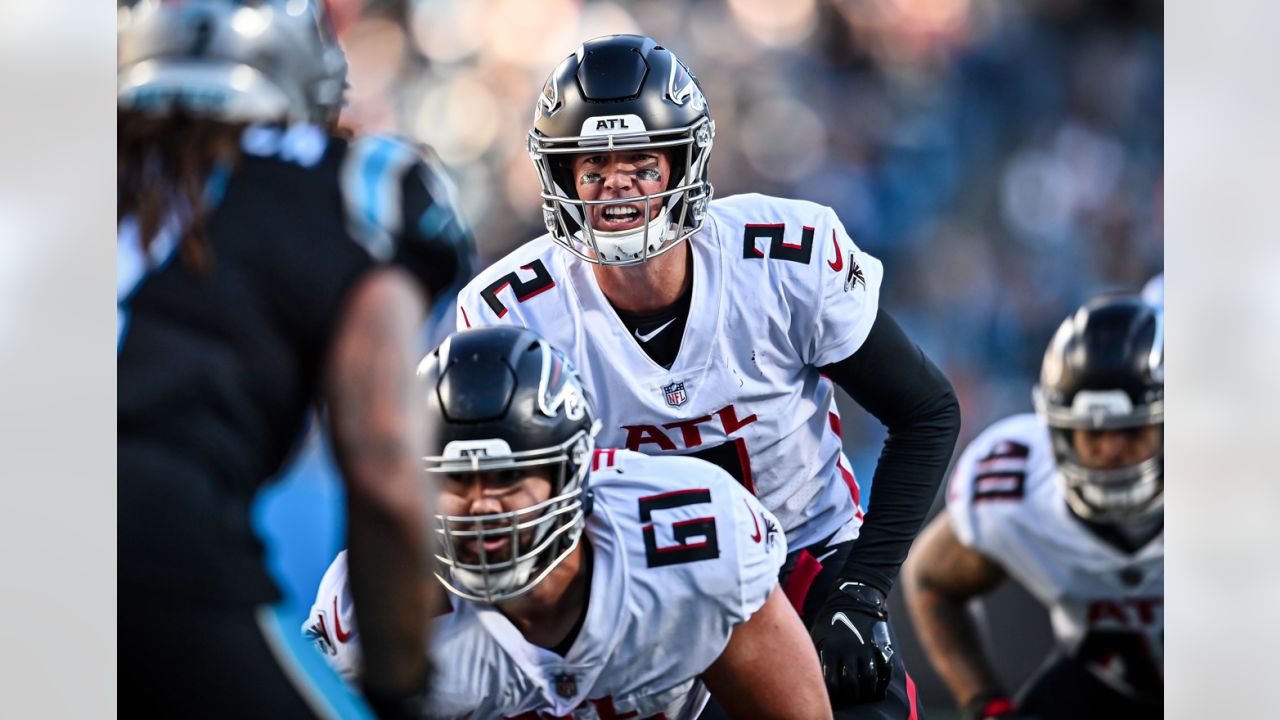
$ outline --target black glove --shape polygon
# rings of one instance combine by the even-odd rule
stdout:
[[[981,695],[968,703],[964,708],[962,716],[963,720],[1037,720],[1036,716],[1020,713],[1010,698],[1001,694]]]
[[[837,708],[884,699],[891,679],[894,650],[889,636],[887,602],[884,594],[876,588],[856,582],[839,579],[836,588],[818,613],[810,633],[817,650],[825,681],[833,707]]]

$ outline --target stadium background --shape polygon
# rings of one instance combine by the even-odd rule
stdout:
[[[483,266],[541,232],[537,182],[523,144],[533,102],[548,71],[583,39],[616,31],[651,34],[687,62],[702,82],[718,131],[710,172],[718,197],[753,191],[812,200],[835,207],[855,241],[886,264],[882,301],[953,380],[964,411],[961,445],[998,417],[1030,409],[1030,390],[1045,343],[1059,320],[1089,295],[1105,289],[1136,289],[1163,266],[1163,6],[1158,1],[1006,0],[751,0],[580,2],[574,0],[341,0],[333,3],[351,65],[349,103],[343,122],[360,131],[394,131],[433,145],[459,185],[462,209],[473,226]],[[314,439],[256,509],[275,570],[300,623],[320,576],[341,543],[340,495],[323,442]],[[1021,591],[1008,585],[985,603],[998,667],[1012,689],[1032,673],[1051,641],[1045,613]],[[897,590],[893,598],[902,651],[931,716],[946,719],[951,699],[922,656]],[[884,431],[857,407],[844,402],[846,450],[864,487],[869,483]]]

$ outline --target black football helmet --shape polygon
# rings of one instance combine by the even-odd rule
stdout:
[[[569,360],[530,330],[514,327],[489,327],[454,333],[422,361],[417,372],[426,383],[428,415],[440,432],[439,446],[424,460],[427,472],[454,475],[545,466],[552,466],[550,499],[516,511],[479,516],[436,516],[439,560],[445,569],[436,576],[448,590],[465,599],[489,603],[510,599],[529,591],[571,552],[580,537],[584,517],[582,492],[599,424],[575,370]],[[510,538],[511,558],[494,562],[485,557],[483,540]],[[478,540],[479,562],[461,562],[456,551],[459,541]]]
[[[714,190],[706,177],[715,128],[697,79],[673,53],[646,36],[612,35],[586,41],[551,73],[534,106],[533,127],[528,134],[528,149],[540,178],[544,222],[553,239],[581,259],[604,265],[639,264],[684,242],[701,228]],[[582,152],[670,148],[672,176],[665,191],[636,198],[586,201],[579,199],[569,168],[573,156]],[[634,230],[607,232],[594,230],[586,220],[586,206],[633,203],[643,200],[647,217],[653,203],[662,203],[662,210],[652,222]]]
[[[1163,312],[1134,295],[1104,295],[1087,302],[1061,324],[1045,352],[1039,385],[1032,391],[1037,411],[1049,426],[1060,476],[1065,483],[1066,497],[1074,513],[1088,520],[1107,523],[1124,523],[1145,519],[1163,510],[1163,440],[1153,456],[1131,466],[1102,470],[1083,467],[1072,443],[1073,429],[1117,429],[1164,424],[1164,357]]]

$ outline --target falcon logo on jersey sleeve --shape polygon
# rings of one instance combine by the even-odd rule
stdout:
[[[765,525],[765,546],[767,551],[772,551],[775,543],[781,535],[780,529],[776,522],[768,515],[764,515],[763,518]]]
[[[316,614],[316,621],[307,628],[304,635],[308,640],[312,641],[323,654],[331,656],[336,655],[337,650],[333,643],[330,639],[327,630],[325,622],[325,617],[323,611]]]
[[[854,254],[851,250],[849,254],[849,270],[845,280],[844,289],[846,292],[850,291],[860,283],[865,290],[866,282],[863,272],[854,258]]]

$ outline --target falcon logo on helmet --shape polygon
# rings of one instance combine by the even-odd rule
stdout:
[[[534,109],[534,121],[536,122],[540,114],[544,114],[548,117],[552,116],[561,108],[561,104],[559,94],[558,79],[554,74],[547,81]]]

